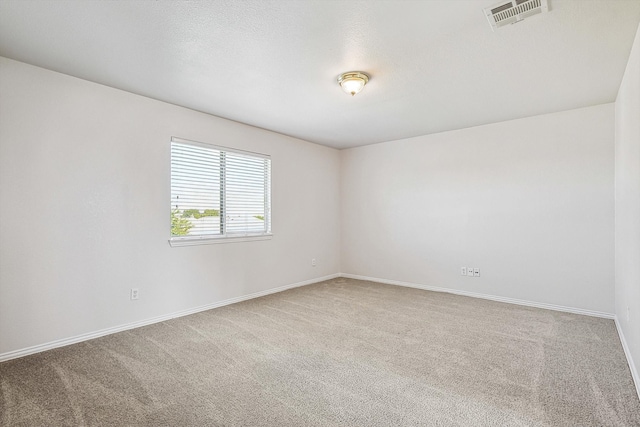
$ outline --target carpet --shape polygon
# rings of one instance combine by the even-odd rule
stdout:
[[[351,279],[339,278],[0,363],[0,425],[10,426],[640,426],[640,405],[613,320],[609,320]]]

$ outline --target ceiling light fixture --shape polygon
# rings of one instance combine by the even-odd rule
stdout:
[[[361,91],[369,80],[369,76],[362,72],[354,71],[342,73],[337,80],[340,85],[345,92],[353,96]]]

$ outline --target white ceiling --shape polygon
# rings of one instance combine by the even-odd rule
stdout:
[[[261,0],[190,2],[154,1],[78,1],[0,1],[0,55],[106,85],[329,146],[346,148],[615,101],[640,17],[640,0],[549,0],[550,12],[492,32],[481,9],[497,2],[493,0],[364,1],[269,1]],[[342,71],[363,70],[371,75],[370,82],[360,94],[352,98],[341,91],[335,80]]]

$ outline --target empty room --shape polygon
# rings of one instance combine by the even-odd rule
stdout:
[[[328,0],[96,1],[0,1],[0,426],[640,426],[640,0],[516,0],[332,1]]]

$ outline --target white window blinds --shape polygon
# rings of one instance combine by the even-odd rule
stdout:
[[[171,145],[171,241],[269,235],[271,231],[270,210],[270,158],[266,155],[244,152],[180,139],[172,138]]]

